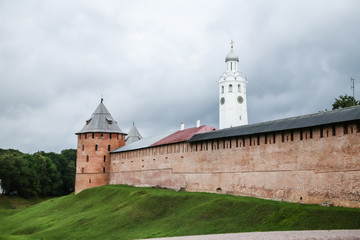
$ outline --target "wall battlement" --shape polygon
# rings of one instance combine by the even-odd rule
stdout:
[[[111,159],[109,184],[125,184],[137,186],[156,186],[170,188],[178,190],[214,192],[258,197],[272,199],[279,199],[292,202],[320,204],[324,202],[332,202],[335,206],[360,207],[360,144],[360,125],[357,120],[339,123],[289,130],[223,138],[193,142],[184,142],[115,153],[111,153]]]

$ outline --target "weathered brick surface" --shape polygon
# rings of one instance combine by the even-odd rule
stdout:
[[[284,201],[320,204],[324,202],[330,202],[337,206],[360,207],[360,135],[355,124],[348,124],[348,134],[344,134],[343,125],[339,124],[335,126],[336,136],[332,135],[332,126],[323,126],[322,136],[320,127],[299,130],[265,134],[258,136],[251,136],[228,139],[224,139],[195,143],[181,143],[144,149],[128,152],[111,154],[110,179],[110,184],[125,184],[137,186],[156,186],[170,188],[178,190],[216,192],[284,200]]]
[[[110,151],[114,150],[121,146],[125,145],[124,134],[111,133],[111,140],[109,133],[94,133],[94,139],[92,133],[87,133],[85,138],[85,134],[78,134],[77,158],[76,175],[75,189],[75,193],[78,193],[83,190],[88,188],[105,185],[109,185],[110,159]],[[95,146],[97,145],[97,151]]]

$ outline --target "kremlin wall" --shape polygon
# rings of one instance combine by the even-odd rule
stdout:
[[[222,75],[219,97],[220,121],[225,126],[218,129],[208,126],[202,126],[198,123],[196,127],[175,131],[165,134],[146,138],[142,138],[134,125],[128,136],[122,132],[102,101],[80,132],[76,133],[78,137],[75,193],[94,187],[111,184],[168,188],[180,191],[194,191],[247,196],[291,202],[329,205],[360,208],[360,106],[253,124],[234,124],[229,120],[232,113],[242,116],[241,121],[247,123],[246,100],[246,89],[243,84],[247,82],[241,73],[239,81],[231,75],[234,67],[237,72],[237,65],[228,66],[230,86],[241,85],[241,99],[235,97],[233,89],[228,92],[227,74]],[[233,106],[239,106],[239,111],[226,109],[226,105],[234,96]],[[226,62],[238,63],[231,48],[231,58],[226,57]]]

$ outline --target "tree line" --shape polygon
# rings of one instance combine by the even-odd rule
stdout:
[[[47,153],[43,152],[39,152],[32,154],[25,154],[17,150],[10,149],[8,150],[0,149],[0,172],[1,186],[3,190],[3,194],[18,195],[24,197],[34,197],[59,196],[68,194],[74,191],[75,177],[76,151],[77,150],[71,149],[64,150],[59,154],[53,152]]]

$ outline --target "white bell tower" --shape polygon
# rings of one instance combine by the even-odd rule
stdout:
[[[225,59],[227,69],[220,78],[218,82],[219,86],[219,129],[227,128],[232,127],[244,125],[248,124],[247,107],[246,91],[246,87],[247,81],[244,75],[238,71],[238,65],[239,59],[238,55],[234,52],[233,43],[234,43],[231,39],[231,49],[229,53]]]

